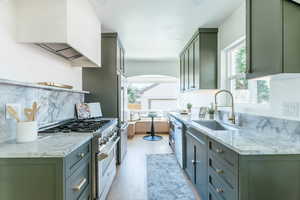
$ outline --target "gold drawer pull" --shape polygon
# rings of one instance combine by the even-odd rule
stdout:
[[[216,169],[216,172],[219,174],[223,174],[225,172],[221,169]]]
[[[216,191],[218,193],[223,193],[225,191],[223,189],[217,188]]]
[[[225,151],[221,149],[216,149],[216,152],[219,153],[223,153]]]
[[[79,184],[73,187],[73,190],[76,191],[80,191],[83,186],[84,186],[87,181],[87,179],[85,178],[81,180]]]
[[[84,158],[85,154],[86,153],[80,153],[77,155],[81,158]]]

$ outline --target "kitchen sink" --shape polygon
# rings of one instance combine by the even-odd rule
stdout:
[[[231,128],[227,128],[220,123],[214,120],[193,120],[194,122],[199,124],[200,125],[212,130],[221,131],[229,130]]]

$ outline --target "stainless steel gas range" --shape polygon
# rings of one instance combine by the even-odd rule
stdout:
[[[98,117],[96,118],[67,120],[51,126],[45,127],[39,131],[40,134],[45,133],[49,134],[52,133],[58,133],[62,132],[72,134],[80,133],[93,134],[92,145],[92,194],[94,200],[105,200],[107,196],[109,190],[116,174],[117,154],[117,145],[120,139],[118,135],[118,130],[117,126],[118,122],[117,119],[113,119],[103,118]]]
[[[120,139],[118,135],[117,121],[114,121],[110,126],[103,130],[100,137],[94,137],[93,141],[93,145],[95,148],[94,152],[95,158],[93,165],[96,169],[92,170],[96,173],[94,177],[96,184],[93,185],[93,189],[94,199],[105,200],[114,179],[116,175],[117,153],[117,145]]]

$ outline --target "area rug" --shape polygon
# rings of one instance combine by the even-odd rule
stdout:
[[[195,197],[186,179],[183,174],[183,172],[180,168],[175,158],[174,154],[152,154],[147,156],[147,178],[148,196],[148,200],[195,200]]]

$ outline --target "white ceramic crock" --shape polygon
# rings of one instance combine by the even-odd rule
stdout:
[[[21,122],[17,123],[17,129],[16,140],[18,143],[31,142],[37,139],[38,137],[38,128],[36,120],[31,122]]]

